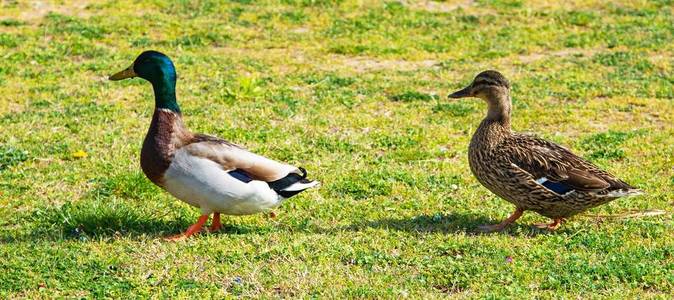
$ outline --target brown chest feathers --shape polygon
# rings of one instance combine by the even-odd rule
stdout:
[[[140,158],[141,167],[146,176],[154,183],[159,186],[163,186],[162,180],[164,172],[168,169],[170,165],[176,150],[192,139],[192,135],[184,126],[180,114],[171,111],[166,109],[155,109],[153,116],[152,121],[143,143]]]
[[[510,181],[516,179],[507,173],[510,169],[509,165],[505,166],[498,164],[504,161],[497,157],[499,144],[506,139],[512,134],[509,127],[495,121],[488,120],[484,120],[480,125],[471,140],[469,148],[469,165],[472,172],[481,184],[500,197],[512,202],[512,195],[506,190],[513,185]]]
[[[484,120],[480,125],[473,136],[469,146],[469,163],[472,171],[475,173],[477,168],[482,164],[480,162],[488,161],[491,157],[489,156],[493,155],[493,151],[498,145],[502,141],[512,134],[509,128],[497,122],[486,120]]]

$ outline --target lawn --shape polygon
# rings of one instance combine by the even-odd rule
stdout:
[[[0,298],[137,298],[245,297],[262,298],[632,298],[669,298],[674,291],[674,18],[672,1],[545,1],[349,1],[310,0],[256,1],[79,1],[8,1],[0,2]],[[139,151],[153,111],[152,88],[141,78],[112,83],[107,76],[126,67],[146,49],[160,50],[174,59],[179,75],[177,94],[188,128],[231,140],[265,156],[303,166],[323,185],[289,200],[271,214],[224,218],[225,230],[175,243],[162,241],[162,237],[182,231],[197,219],[199,212],[152,185],[139,169]],[[514,207],[483,188],[470,173],[467,157],[469,139],[487,110],[479,99],[448,100],[445,95],[469,83],[476,74],[485,69],[499,69],[513,83],[513,128],[558,142],[648,193],[642,197],[617,200],[571,219],[555,232],[545,232],[530,225],[548,220],[531,212],[502,234],[476,235],[476,225],[497,222],[511,213]],[[652,210],[665,212],[656,216],[632,214]]]

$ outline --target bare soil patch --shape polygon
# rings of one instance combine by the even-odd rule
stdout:
[[[340,67],[351,69],[358,73],[384,70],[407,71],[412,71],[420,69],[431,68],[437,67],[439,62],[435,60],[422,60],[418,61],[396,60],[379,59],[361,56],[356,57],[338,56],[334,56],[334,65]]]
[[[453,11],[460,8],[467,8],[473,5],[475,1],[471,0],[463,0],[461,1],[404,1],[403,4],[408,7],[412,9],[429,11],[430,12],[437,12],[444,13]]]
[[[28,9],[19,14],[19,19],[26,21],[32,21],[40,19],[47,15],[49,13],[55,13],[72,16],[85,17],[89,15],[85,8],[89,5],[89,1],[77,1],[69,2],[69,4],[56,4],[45,1],[30,1],[27,5]]]

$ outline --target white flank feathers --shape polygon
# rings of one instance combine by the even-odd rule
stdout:
[[[215,212],[231,215],[246,215],[266,211],[281,204],[283,198],[270,188],[266,182],[254,180],[247,183],[241,181],[231,176],[217,163],[209,159],[193,156],[184,150],[177,150],[170,166],[164,175],[164,187],[171,194],[177,198],[193,206],[201,208],[202,214],[208,214]]]

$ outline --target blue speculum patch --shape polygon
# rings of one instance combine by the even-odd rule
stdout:
[[[543,181],[542,185],[556,193],[562,195],[567,193],[573,190],[574,189],[565,184],[558,182],[549,181],[549,180],[544,182]]]
[[[248,174],[241,170],[237,170],[239,169],[228,172],[230,176],[234,177],[235,178],[240,181],[245,182],[243,183],[248,183],[253,180]]]

